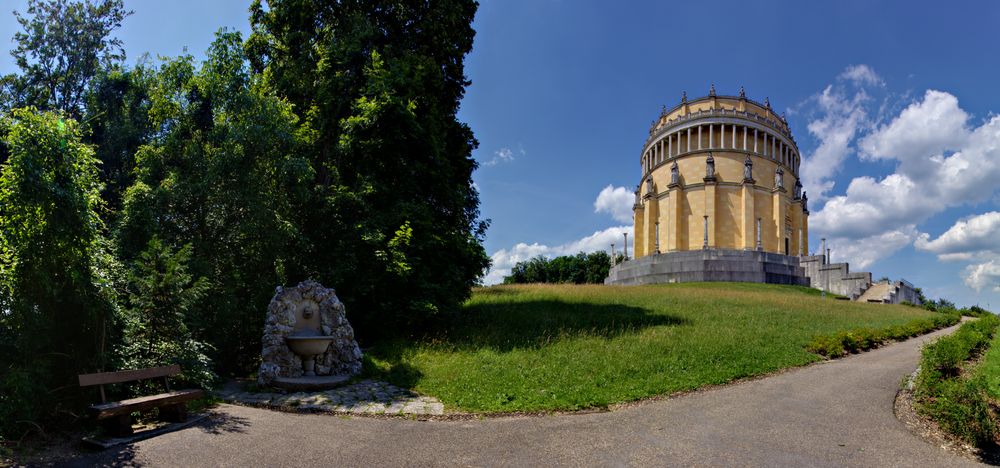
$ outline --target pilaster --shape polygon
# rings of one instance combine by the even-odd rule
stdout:
[[[756,220],[754,199],[755,191],[752,180],[746,181],[742,184],[741,195],[742,206],[741,215],[741,224],[742,246],[744,250],[754,250],[756,245],[755,219]]]

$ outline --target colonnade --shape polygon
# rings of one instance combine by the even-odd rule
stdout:
[[[776,162],[790,169],[797,176],[801,159],[795,148],[782,137],[776,136],[769,130],[743,124],[705,123],[696,124],[675,130],[660,137],[647,146],[641,161],[643,174],[647,174],[654,168],[664,162],[687,153],[710,150],[732,150],[750,153]]]

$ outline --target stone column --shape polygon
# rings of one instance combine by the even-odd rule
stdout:
[[[756,250],[760,251],[763,250],[762,241],[761,242],[762,237],[761,228],[761,219],[759,216],[756,220]]]
[[[714,124],[709,124],[709,138],[710,136],[709,143],[709,149],[713,149],[714,147]]]
[[[754,136],[753,143],[754,141],[753,152],[755,153],[759,153],[758,148],[758,131],[755,127],[754,132]]]
[[[657,235],[656,230],[658,226],[659,208],[659,202],[655,193],[647,194],[646,207],[646,212],[647,216],[644,223],[646,229],[644,233],[644,238],[642,243],[642,256],[650,255],[655,252],[656,237]],[[639,258],[639,254],[640,244],[637,239],[634,243],[634,248],[636,251],[636,258]]]
[[[746,151],[747,149],[748,131],[748,127],[744,126],[743,127],[744,131],[743,140],[743,150]]]
[[[639,243],[635,241],[638,240],[644,230],[645,213],[645,209],[641,205],[637,203],[634,208],[634,230],[633,235],[635,245],[638,246]],[[634,252],[637,254],[636,256],[638,257],[638,252]]]
[[[658,255],[660,252],[660,224],[658,220],[655,224],[654,250],[653,253]]]
[[[672,146],[673,134],[669,134],[668,136],[667,134],[667,153],[668,159],[673,156],[672,151]]]
[[[800,220],[800,231],[802,238],[800,244],[806,255],[808,255],[809,236],[808,221],[808,212],[803,211]]]
[[[756,247],[754,234],[755,208],[755,199],[754,201],[755,190],[752,182],[743,182],[741,190],[741,200],[742,204],[741,217],[742,247],[746,250],[752,250]]]
[[[707,243],[708,247],[713,248],[717,246],[716,241],[715,229],[717,224],[716,219],[716,201],[717,189],[715,180],[707,180],[704,187],[705,199],[705,214],[707,217]]]
[[[770,244],[772,241],[774,246],[772,251],[777,252],[783,252],[783,239],[785,223],[785,216],[787,208],[787,203],[784,188],[776,188],[772,190],[772,199],[773,203],[772,212],[772,222],[775,230],[771,240],[766,242]]]
[[[691,137],[691,130],[690,126],[687,130],[687,150],[685,151],[690,152],[691,150],[691,141],[690,143]]]
[[[669,186],[669,191],[667,199],[667,212],[668,226],[667,251],[675,251],[684,248],[681,243],[682,238],[681,233],[681,228],[684,224],[681,219],[683,210],[678,201],[683,198],[684,190],[682,186],[678,184]]]
[[[698,140],[698,147],[697,145],[698,150],[702,150],[702,125],[699,125],[698,128],[698,136],[697,134]]]

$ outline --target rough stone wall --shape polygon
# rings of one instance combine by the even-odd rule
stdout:
[[[292,288],[278,287],[268,307],[262,342],[262,361],[258,375],[259,383],[266,385],[278,377],[300,377],[303,373],[301,359],[288,347],[285,337],[295,332],[296,312],[308,307],[318,308],[322,335],[335,337],[324,354],[316,358],[315,369],[317,375],[354,375],[361,371],[361,352],[354,338],[353,329],[346,318],[344,305],[340,302],[332,288],[326,288],[317,282],[308,280]]]

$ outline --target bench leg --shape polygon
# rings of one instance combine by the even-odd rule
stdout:
[[[161,407],[159,410],[160,419],[170,422],[184,422],[187,418],[187,410],[185,402],[177,404]]]
[[[115,437],[119,437],[128,436],[133,434],[131,414],[122,414],[124,415],[115,416],[105,420],[104,423],[105,429],[108,434]]]

